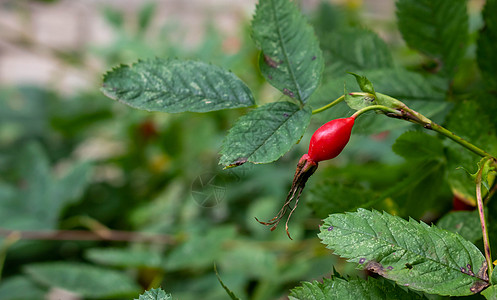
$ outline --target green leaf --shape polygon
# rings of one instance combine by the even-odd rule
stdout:
[[[143,32],[148,28],[157,8],[157,3],[153,2],[148,2],[143,5],[140,9],[138,13],[138,28],[139,32]]]
[[[102,91],[105,95],[135,108],[150,111],[156,111],[173,113],[186,112],[206,112],[227,109],[254,106],[254,100],[250,90],[243,82],[232,73],[217,66],[195,61],[167,60],[157,58],[137,62],[131,66],[123,65],[115,68],[104,75]]]
[[[147,291],[146,291],[142,294],[141,294],[137,300],[171,300],[173,299],[171,294],[166,294],[166,292],[160,288],[155,288],[157,289],[151,289]]]
[[[37,285],[32,281],[25,276],[14,276],[2,280],[0,284],[0,300],[23,300],[27,299],[34,300],[41,300],[46,299],[45,296],[46,292]]]
[[[481,293],[486,299],[491,300],[497,300],[497,287],[496,285],[492,285],[486,289]]]
[[[372,69],[392,68],[394,64],[391,54],[387,45],[377,34],[367,29],[359,28],[345,28],[330,33],[321,37],[321,46],[325,60],[325,75],[330,78],[335,78],[348,71],[361,71]]]
[[[477,211],[455,211],[449,213],[445,215],[437,222],[437,226],[443,229],[456,233],[460,234],[461,236],[469,241],[474,243],[481,239],[482,239],[482,235],[480,222],[479,217]]]
[[[397,12],[398,26],[401,33],[408,46],[423,53],[436,62],[439,69],[447,76],[451,76],[465,52],[468,39],[468,27],[467,0],[454,0],[450,1],[442,0],[399,0],[396,2]]]
[[[375,95],[375,90],[372,83],[367,77],[353,73],[350,72],[348,73],[354,76],[359,87],[363,92]]]
[[[451,130],[452,132],[495,156],[497,152],[497,134],[495,129],[491,124],[490,119],[475,101],[465,101],[457,105],[450,114],[445,127]],[[477,170],[477,165],[481,157],[464,148],[458,144],[450,141],[447,145],[448,174],[448,181],[454,194],[468,203],[476,205],[475,193],[476,193],[474,180],[465,170],[475,173]],[[486,189],[482,189],[482,193],[486,193]]]
[[[81,162],[74,165],[69,168],[62,177],[56,178],[52,173],[47,156],[41,148],[39,144],[28,144],[25,148],[20,150],[19,155],[20,159],[19,174],[19,180],[22,184],[21,188],[14,189],[10,192],[0,192],[0,226],[12,229],[38,229],[51,229],[55,228],[60,215],[63,208],[79,199],[89,182],[91,171],[92,169],[90,164],[85,162]],[[0,186],[0,189],[11,189],[6,186]]]
[[[184,268],[190,268],[196,270],[210,266],[219,258],[223,255],[223,243],[228,240],[234,237],[236,232],[234,226],[221,226],[223,227],[212,228],[205,232],[196,232],[192,233],[188,240],[172,250],[166,258],[163,267],[168,271],[178,270]]]
[[[444,156],[444,148],[441,140],[434,136],[418,131],[408,131],[401,135],[396,141],[392,147],[392,150],[399,155],[409,160],[429,160],[442,159]]]
[[[259,63],[261,71],[267,81],[288,96],[296,99],[305,103],[319,84],[324,64],[322,55],[317,38],[314,34],[312,27],[308,24],[306,19],[294,4],[288,0],[262,0],[258,3],[252,23],[252,34],[257,47],[262,50]]]
[[[323,300],[330,299],[351,300],[364,299],[377,300],[417,299],[426,299],[426,298],[414,292],[409,292],[398,286],[392,284],[383,279],[377,279],[370,277],[366,280],[357,278],[349,279],[345,279],[334,276],[330,278],[324,278],[322,283],[317,281],[309,282],[303,282],[301,286],[292,289],[290,294],[289,299],[294,300]]]
[[[82,295],[83,297],[98,298],[121,297],[137,294],[140,289],[138,285],[127,276],[120,272],[84,264],[56,262],[44,263],[30,264],[25,266],[25,272],[35,281],[45,286],[61,288]]]
[[[367,93],[348,93],[346,89],[344,92],[345,97],[345,101],[350,108],[355,110],[359,110],[368,106],[376,104],[376,100],[374,95]]]
[[[85,256],[87,259],[93,262],[105,265],[120,267],[141,267],[156,268],[161,266],[162,258],[158,252],[147,250],[136,250],[116,248],[92,248],[86,251]]]
[[[401,218],[384,213],[359,209],[357,212],[331,215],[325,220],[319,236],[324,244],[336,254],[349,260],[358,263],[360,267],[376,273],[401,285],[406,286],[412,289],[440,295],[461,296],[477,293],[488,286],[487,268],[485,258],[477,247],[457,234],[418,222],[411,219],[407,221]]]
[[[214,265],[214,267],[215,273],[219,282],[230,298],[230,299],[235,300],[240,300],[223,282],[217,270],[216,265]]]
[[[339,213],[339,212],[355,210],[359,208],[368,208],[379,200],[373,192],[355,183],[338,181],[332,177],[327,176],[313,184],[308,189],[308,193],[306,196],[306,202],[315,212],[318,218],[325,218],[331,213]]]
[[[258,107],[240,118],[230,130],[224,141],[222,151],[222,156],[220,160],[220,164],[231,167],[240,165],[248,161],[256,164],[273,162],[289,151],[291,147],[301,139],[309,123],[312,114],[311,109],[307,106],[301,109],[295,104],[288,102],[274,102]]]
[[[495,54],[495,42],[497,39],[497,16],[495,12],[497,11],[497,0],[487,0],[482,12],[483,19],[485,23],[480,32],[477,44],[477,59],[478,65],[483,75],[483,78],[493,90],[497,89],[497,80],[495,76],[497,72],[497,58]]]

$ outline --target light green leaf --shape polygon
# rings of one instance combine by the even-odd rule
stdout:
[[[232,73],[219,67],[202,62],[177,60],[173,59],[167,60],[157,58],[137,62],[131,66],[123,65],[115,68],[104,75],[102,91],[106,96],[142,110],[174,113],[183,112],[205,112],[235,108],[246,107],[254,105],[254,100],[250,90],[243,82]]]
[[[399,29],[408,46],[423,53],[435,61],[439,67],[446,76],[451,76],[464,54],[468,40],[468,27],[467,0],[399,0],[396,1],[398,24]]]
[[[320,81],[324,63],[318,41],[311,26],[293,3],[288,0],[262,0],[258,3],[252,23],[252,34],[257,47],[262,50],[259,64],[263,75],[270,83],[289,97],[297,99],[302,102],[306,102],[318,85]]]
[[[85,297],[96,298],[122,297],[137,294],[140,289],[138,285],[123,273],[89,265],[73,263],[56,262],[44,263],[30,264],[25,266],[25,272],[35,281],[45,286],[62,288],[81,295]]]
[[[371,94],[367,93],[348,93],[346,89],[344,92],[345,100],[345,101],[350,108],[355,110],[359,110],[368,106],[377,104],[376,101],[375,96]]]
[[[375,95],[375,90],[372,83],[366,76],[360,75],[353,73],[350,72],[348,73],[354,76],[359,87],[363,92]]]
[[[92,248],[86,251],[85,256],[87,259],[93,262],[105,265],[120,267],[144,267],[153,268],[160,267],[162,262],[162,258],[159,252],[147,250],[138,250],[115,248]]]
[[[485,21],[484,27],[481,29],[477,44],[477,59],[478,65],[483,75],[483,79],[488,83],[491,88],[496,89],[497,87],[497,79],[495,75],[497,72],[497,58],[495,54],[497,35],[497,14],[495,13],[497,10],[497,0],[487,0],[482,12],[484,23]]]
[[[143,4],[138,13],[138,28],[139,32],[144,32],[149,26],[154,15],[157,10],[157,3],[153,2],[149,2],[144,4]]]
[[[336,254],[349,260],[358,263],[360,267],[376,273],[401,285],[406,286],[412,289],[440,295],[461,296],[477,293],[488,286],[487,268],[485,258],[477,247],[457,234],[418,222],[411,219],[407,221],[401,218],[384,213],[359,209],[356,213],[332,214],[325,220],[319,236],[324,244]]]
[[[392,150],[399,155],[409,160],[430,160],[443,159],[444,155],[444,148],[441,140],[436,137],[420,131],[408,131],[401,135],[396,141],[392,147]]]
[[[11,278],[2,279],[0,286],[0,300],[24,300],[28,299],[33,300],[41,300],[46,299],[45,296],[46,292],[37,285],[33,281],[29,280],[26,276],[16,276]]]
[[[322,37],[320,41],[323,51],[323,55],[325,59],[325,76],[331,78],[335,78],[348,71],[354,72],[374,69],[393,68],[393,60],[388,47],[384,41],[375,33],[367,29],[359,28],[346,28],[334,31]]]
[[[437,222],[437,226],[443,229],[460,234],[464,238],[471,242],[475,243],[482,238],[481,226],[477,211],[455,211],[449,213],[445,215]]]
[[[91,164],[83,162],[73,165],[65,172],[64,176],[57,178],[53,175],[48,159],[39,144],[30,144],[20,151],[21,162],[19,168],[20,179],[23,184],[21,188],[15,189],[15,192],[0,192],[0,226],[12,229],[54,229],[62,209],[68,205],[78,200],[89,182],[91,170]]]
[[[303,282],[301,286],[292,289],[290,294],[289,299],[294,300],[324,300],[331,299],[350,300],[365,299],[374,300],[421,299],[426,299],[426,298],[414,292],[410,292],[383,279],[375,279],[371,277],[366,280],[357,278],[349,279],[345,279],[334,276],[330,278],[324,278],[322,283],[317,281],[312,282]]]
[[[497,287],[496,285],[492,285],[486,289],[481,293],[487,300],[497,300]]]
[[[309,123],[312,114],[310,108],[306,106],[302,109],[293,103],[287,102],[274,102],[258,107],[240,118],[230,130],[224,141],[222,151],[222,156],[219,163],[226,166],[237,166],[246,162],[259,163],[268,163],[276,160],[289,151],[291,147],[301,139]]]
[[[157,289],[151,289],[147,291],[140,295],[138,300],[171,300],[173,299],[171,295],[172,294],[166,294],[166,292],[160,288],[155,288]]]

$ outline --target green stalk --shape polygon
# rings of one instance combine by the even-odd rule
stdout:
[[[401,113],[398,110],[394,109],[381,105],[371,105],[366,107],[365,107],[357,111],[350,117],[355,118],[356,118],[364,113],[369,111],[372,110],[381,110],[381,111],[393,114],[400,116]]]
[[[491,252],[485,216],[481,190],[482,180],[482,174],[486,161],[478,171],[476,178],[476,194],[478,209],[480,220],[483,235],[483,239],[485,256],[487,261],[489,278],[492,274],[493,268],[493,264],[491,256]],[[491,160],[493,158],[488,157],[487,160]]]
[[[343,95],[341,96],[330,103],[322,107],[312,111],[312,114],[316,114],[326,110],[334,106],[339,103],[345,99],[345,96]]]

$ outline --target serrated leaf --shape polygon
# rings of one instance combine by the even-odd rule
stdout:
[[[151,289],[147,291],[140,295],[138,299],[134,299],[137,300],[171,300],[173,299],[171,294],[166,294],[166,292],[160,288],[155,288],[157,289]]]
[[[476,246],[454,233],[411,220],[407,221],[401,218],[384,213],[359,209],[357,212],[331,215],[325,220],[319,236],[324,244],[336,254],[349,260],[358,263],[360,267],[376,273],[401,285],[406,286],[412,289],[434,294],[457,296],[471,295],[479,292],[489,284],[486,275],[487,268],[485,258]]]
[[[482,14],[484,25],[480,32],[477,44],[477,61],[480,69],[483,74],[483,78],[489,85],[493,89],[497,89],[497,80],[495,76],[497,72],[497,58],[495,54],[497,35],[497,14],[495,13],[497,10],[497,0],[487,0],[482,12]]]
[[[437,226],[443,229],[460,234],[464,238],[471,242],[475,243],[482,238],[481,226],[477,211],[455,211],[446,214],[437,222]]]
[[[35,281],[45,286],[62,288],[81,295],[85,297],[98,298],[121,297],[136,294],[140,289],[138,285],[123,273],[90,265],[74,263],[56,262],[50,263],[39,263],[26,265],[24,269],[27,274]]]
[[[9,192],[5,193],[0,192],[0,226],[12,229],[38,230],[43,229],[51,229],[55,228],[60,214],[63,208],[69,204],[73,203],[79,198],[89,182],[92,166],[86,162],[81,162],[74,165],[69,168],[62,177],[55,177],[52,173],[51,167],[48,158],[39,144],[32,143],[20,150],[19,155],[21,161],[19,167],[19,180],[22,184],[21,187]]]
[[[325,75],[331,78],[335,78],[348,71],[362,71],[372,69],[393,68],[393,60],[388,47],[384,41],[375,33],[369,30],[361,28],[346,28],[329,33],[321,38],[321,46],[325,60]]]
[[[10,277],[2,280],[0,284],[0,300],[23,300],[27,299],[34,300],[41,300],[46,299],[45,297],[46,291],[42,289],[34,282],[30,280],[25,276],[17,276],[13,277]]]
[[[440,0],[396,0],[398,26],[401,33],[408,46],[421,52],[437,62],[438,66],[446,76],[451,76],[459,61],[464,55],[468,38],[468,27],[467,0],[454,0],[450,1]]]
[[[219,110],[253,106],[254,100],[250,90],[241,80],[232,73],[220,67],[197,61],[185,61],[173,59],[165,60],[156,58],[148,60],[139,61],[131,66],[123,65],[115,68],[104,75],[102,91],[106,96],[142,110],[174,113],[185,112],[206,112]]]
[[[385,280],[377,279],[370,277],[366,280],[355,278],[347,280],[334,276],[330,278],[324,278],[322,283],[317,281],[309,282],[303,282],[301,286],[292,289],[290,294],[289,299],[294,300],[325,300],[330,299],[351,300],[364,299],[377,300],[418,299],[426,299],[426,298],[413,292],[410,292]]]
[[[444,157],[444,148],[441,140],[436,137],[427,134],[423,132],[417,131],[408,131],[401,135],[396,141],[392,147],[392,150],[397,154],[409,160],[435,160]]]
[[[259,0],[252,23],[252,34],[257,47],[262,50],[259,62],[261,72],[270,84],[274,86],[288,96],[297,99],[302,102],[306,102],[318,85],[320,81],[324,63],[318,41],[311,26],[293,3],[288,0]]]
[[[307,106],[302,109],[298,106],[289,102],[274,102],[258,107],[240,118],[230,130],[224,141],[222,151],[222,156],[219,163],[226,166],[237,166],[246,162],[259,163],[268,163],[276,160],[289,151],[291,147],[301,139],[310,121],[312,112]]]
[[[147,250],[138,250],[115,248],[91,248],[85,252],[85,257],[89,260],[96,263],[110,266],[123,267],[141,267],[156,268],[161,266],[162,262],[162,257],[158,252]]]

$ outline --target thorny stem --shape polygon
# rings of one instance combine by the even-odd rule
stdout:
[[[328,104],[320,108],[316,109],[312,111],[312,114],[316,114],[326,110],[334,106],[339,103],[345,99],[345,96],[343,95]]]
[[[489,278],[491,277],[493,269],[493,265],[491,255],[490,245],[489,241],[488,232],[486,224],[486,220],[484,212],[484,207],[482,199],[481,187],[482,183],[482,175],[484,167],[482,166],[478,171],[476,178],[476,194],[478,209],[480,220],[483,235],[483,239],[485,255],[487,261]],[[487,157],[485,163],[493,158]]]

